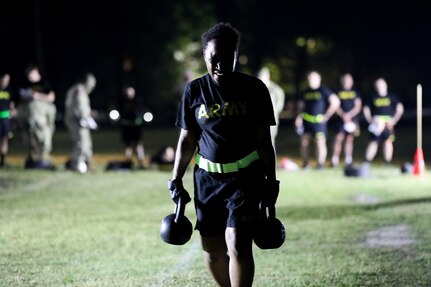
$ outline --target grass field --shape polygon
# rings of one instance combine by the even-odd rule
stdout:
[[[165,186],[170,173],[151,169],[131,172],[105,172],[102,165],[108,159],[121,157],[121,153],[112,150],[120,144],[112,135],[99,133],[95,145],[107,141],[112,145],[104,149],[99,146],[96,156],[98,166],[94,172],[82,175],[64,171],[24,171],[21,167],[22,156],[18,147],[12,148],[11,167],[0,171],[0,286],[215,286],[201,257],[199,236],[195,231],[190,242],[183,246],[169,246],[159,238],[160,220],[174,209]],[[281,190],[277,206],[278,216],[285,224],[287,231],[286,243],[279,249],[263,251],[255,248],[256,267],[255,286],[431,286],[431,180],[429,174],[423,178],[400,174],[398,167],[388,168],[375,165],[369,178],[345,178],[341,169],[332,169],[290,172],[280,170]],[[58,163],[62,162],[70,145],[66,136],[60,133],[55,142],[54,160]],[[155,131],[151,138],[163,138],[163,142],[170,143],[178,135],[175,131]],[[185,177],[185,185],[191,189],[191,171]],[[189,204],[187,214],[194,223],[193,207]],[[158,147],[149,141],[147,150],[151,153]]]

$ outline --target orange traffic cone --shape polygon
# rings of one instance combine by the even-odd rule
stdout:
[[[422,148],[417,148],[414,158],[414,165],[413,174],[417,176],[421,176],[425,175],[425,164],[424,159],[423,152]]]

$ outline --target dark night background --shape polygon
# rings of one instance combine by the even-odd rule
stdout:
[[[64,94],[73,81],[84,72],[92,71],[98,79],[98,85],[93,95],[93,105],[96,109],[105,110],[115,107],[123,75],[121,70],[123,58],[128,57],[133,61],[133,77],[139,95],[149,110],[154,111],[156,122],[173,125],[165,114],[171,114],[179,98],[178,92],[181,88],[184,71],[193,67],[194,76],[198,76],[204,72],[199,49],[193,51],[182,61],[174,60],[174,51],[186,50],[190,41],[199,43],[200,34],[219,21],[228,21],[242,33],[240,53],[246,59],[237,69],[255,74],[263,64],[269,64],[276,80],[286,90],[287,100],[292,100],[303,85],[305,71],[315,68],[322,73],[324,83],[334,89],[338,87],[338,78],[342,72],[351,72],[355,78],[357,86],[365,96],[371,92],[373,81],[381,75],[387,79],[390,91],[397,95],[405,104],[408,110],[415,107],[416,84],[422,83],[424,90],[424,104],[430,107],[431,84],[430,71],[431,61],[428,54],[431,49],[430,5],[424,1],[413,1],[397,3],[390,1],[377,1],[370,3],[359,1],[346,1],[339,3],[324,1],[238,1],[200,1],[196,0],[184,1],[165,0],[157,1],[54,1],[31,0],[3,2],[0,14],[1,43],[0,48],[0,72],[10,72],[13,86],[17,88],[23,80],[25,67],[30,63],[37,63],[41,68],[44,76],[53,84],[57,97],[56,104],[60,112],[63,108]]]

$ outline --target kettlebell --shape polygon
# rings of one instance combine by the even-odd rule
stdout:
[[[169,244],[176,245],[183,245],[189,241],[193,232],[192,224],[189,220],[184,214],[186,204],[182,204],[181,198],[179,198],[178,202],[175,207],[175,213],[169,215],[164,218],[161,225],[160,232],[161,239],[165,242]]]
[[[254,241],[257,246],[261,249],[276,249],[282,246],[285,240],[286,233],[285,228],[283,224],[280,220],[276,218],[275,206],[271,206],[267,207],[261,206],[261,217],[254,232]]]

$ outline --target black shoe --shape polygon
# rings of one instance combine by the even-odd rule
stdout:
[[[39,160],[35,161],[30,158],[28,158],[25,163],[25,169],[32,169],[51,170],[55,170],[56,168],[54,164],[51,161],[47,160]]]
[[[0,167],[3,167],[5,165],[5,161],[6,155],[5,154],[1,154],[0,157]]]
[[[56,167],[51,161],[47,160],[41,160],[39,164],[39,168],[41,169],[50,170],[56,170]]]

